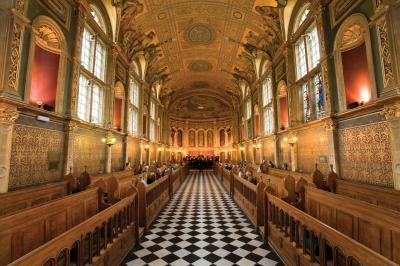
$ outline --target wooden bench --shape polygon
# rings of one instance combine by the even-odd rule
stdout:
[[[373,266],[398,265],[388,259],[342,233],[316,219],[266,191],[266,198],[265,211],[266,215],[265,226],[269,243],[278,254],[286,265],[330,265]]]
[[[0,265],[5,265],[15,260],[79,224],[91,217],[106,207],[103,202],[99,188],[93,188],[86,191],[64,197],[61,199],[51,201],[46,204],[34,207],[9,215],[0,218]]]
[[[221,178],[223,186],[225,189],[229,194],[230,195],[232,195],[233,191],[233,175],[232,175],[230,170],[223,168],[222,167],[221,174]]]
[[[320,221],[350,237],[374,251],[399,264],[400,264],[400,213],[389,209],[384,208],[361,201],[352,199],[348,197],[327,192],[311,187],[306,187],[306,212]]]
[[[0,217],[5,215],[14,213],[34,206],[40,205],[53,200],[61,198],[69,194],[69,186],[67,181],[63,181],[61,182],[53,183],[27,188],[6,193],[0,194]]]
[[[393,189],[363,184],[356,183],[339,179],[336,182],[336,193],[345,196],[370,203],[378,206],[394,210],[400,212],[400,192]]]
[[[129,250],[137,241],[137,212],[138,198],[136,192],[103,211],[92,216],[78,225],[59,235],[45,244],[40,246],[11,264],[12,265],[42,265],[46,266],[59,265],[118,265],[127,254]]]

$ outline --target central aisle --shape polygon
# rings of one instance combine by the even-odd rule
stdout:
[[[132,250],[125,259],[123,265],[135,266],[144,265],[245,265],[278,265],[278,258],[262,241],[260,237],[255,233],[254,228],[244,214],[224,190],[215,176],[209,172],[203,174],[191,173],[175,196],[169,203],[156,220],[139,245]]]

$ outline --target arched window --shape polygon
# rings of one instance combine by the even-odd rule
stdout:
[[[174,146],[175,144],[175,137],[176,133],[175,129],[172,129],[171,132],[171,145]]]
[[[29,62],[27,74],[27,79],[25,93],[25,101],[31,105],[41,108],[47,111],[54,111],[58,113],[62,113],[63,109],[64,90],[65,72],[67,49],[65,38],[57,23],[50,18],[45,16],[39,16],[33,21],[32,30],[31,45],[29,55]]]
[[[213,133],[210,129],[208,132],[207,130],[207,147],[212,147],[214,146]]]
[[[320,72],[320,42],[317,27],[315,21],[306,21],[310,15],[310,4],[307,4],[302,7],[297,15],[295,22],[295,28],[294,32],[298,37],[294,46],[295,52],[296,79],[301,89],[300,92],[300,98],[302,98],[303,105],[303,121],[306,122],[322,117],[325,110],[325,103],[322,79]]]
[[[205,136],[204,135],[204,131],[200,130],[199,132],[198,130],[198,147],[204,147],[205,142],[204,141]]]
[[[183,145],[183,132],[180,128],[177,132],[177,143],[178,147],[182,147]]]
[[[225,131],[226,130],[222,129],[220,131],[220,147],[222,147],[226,145]]]
[[[77,110],[77,114],[79,118],[87,122],[101,125],[104,124],[104,108],[106,84],[107,62],[107,48],[104,40],[99,36],[104,35],[104,19],[98,8],[91,4],[92,11],[92,15],[91,19],[96,23],[91,23],[98,26],[99,29],[90,25],[90,23],[85,24],[82,37],[81,48],[81,68],[79,80],[79,89]],[[103,34],[98,34],[100,29]]]
[[[124,106],[125,98],[124,86],[121,82],[117,82],[114,91],[114,110],[113,125],[115,130],[121,131],[123,127]]]
[[[196,135],[194,130],[190,130],[189,133],[189,147],[195,147],[196,145],[196,139],[195,141]]]
[[[129,94],[129,99],[128,101],[129,105],[128,109],[129,115],[128,120],[129,118],[128,130],[130,134],[137,136],[138,134],[138,126],[139,120],[138,122],[139,112],[139,86],[136,80],[132,78],[130,79]]]
[[[263,96],[263,107],[264,127],[264,134],[267,135],[273,133],[274,129],[274,124],[273,103],[273,98],[272,81],[271,77],[269,77],[264,80],[263,84],[263,88],[262,92]]]
[[[364,15],[360,14],[354,14],[346,19],[340,27],[335,40],[335,61],[338,91],[339,107],[340,111],[357,107],[364,104],[377,97],[373,62],[370,35],[368,22]]]
[[[244,108],[245,118],[246,136],[248,138],[251,138],[252,134],[251,120],[252,114],[252,105],[250,93],[250,88],[247,88],[246,97],[247,97]]]

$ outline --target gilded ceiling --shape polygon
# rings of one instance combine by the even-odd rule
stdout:
[[[276,0],[217,0],[209,1],[179,0],[127,0],[127,2],[140,2],[140,7],[133,10],[126,9],[122,16],[121,29],[128,51],[135,53],[140,47],[131,48],[132,44],[138,37],[136,32],[143,32],[140,38],[149,41],[146,45],[155,40],[158,44],[157,49],[153,51],[154,56],[153,65],[149,65],[151,77],[147,79],[154,81],[154,75],[164,81],[161,93],[162,97],[174,94],[181,94],[182,90],[200,93],[204,88],[239,96],[240,91],[236,84],[235,79],[244,78],[250,83],[255,79],[255,68],[252,58],[257,50],[269,54],[280,40],[280,32],[279,9],[270,6],[277,6]],[[135,15],[136,30],[127,31],[133,20],[126,19]]]

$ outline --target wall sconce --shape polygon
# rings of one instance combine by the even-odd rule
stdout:
[[[297,143],[298,139],[296,136],[288,136],[290,137],[285,137],[284,140],[286,142],[292,146]]]
[[[254,148],[257,149],[261,149],[261,143],[258,143],[254,145]]]
[[[240,151],[244,151],[246,149],[242,146],[238,149],[240,149]]]
[[[110,133],[107,133],[106,137],[102,138],[102,142],[111,147],[113,145],[116,143],[116,138],[111,134],[113,133],[108,132]]]
[[[145,150],[149,150],[150,146],[149,144],[146,144],[144,147]]]
[[[159,152],[164,151],[164,148],[163,147],[159,147],[158,150]]]
[[[37,101],[36,104],[38,108],[43,108],[44,106],[42,101]]]

